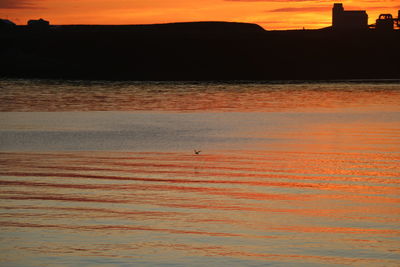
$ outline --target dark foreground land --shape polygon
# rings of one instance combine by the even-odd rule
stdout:
[[[202,23],[182,23],[158,25],[114,26],[53,26],[48,29],[30,29],[21,25],[13,30],[0,32],[0,76],[6,77],[74,79],[104,79],[151,80],[243,80],[336,79],[400,79],[400,31],[381,32],[372,30],[356,32],[336,32],[329,29],[300,31],[266,31],[254,24],[207,22]]]

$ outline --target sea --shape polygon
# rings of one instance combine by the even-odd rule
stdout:
[[[259,82],[246,81],[228,82],[172,82],[82,81],[12,79],[0,79],[0,266],[299,266],[400,266],[400,80],[289,81]]]

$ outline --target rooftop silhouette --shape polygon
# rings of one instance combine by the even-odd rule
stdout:
[[[342,3],[335,3],[332,10],[332,25],[333,29],[338,30],[359,30],[368,29],[368,16],[366,11],[345,11]]]
[[[335,30],[366,30],[372,28],[378,30],[393,30],[395,26],[400,28],[400,9],[398,12],[398,17],[394,18],[391,14],[381,14],[376,21],[376,23],[368,26],[368,15],[365,10],[349,11],[345,10],[342,3],[335,3],[332,10],[332,28]]]

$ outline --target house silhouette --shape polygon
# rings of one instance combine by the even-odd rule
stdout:
[[[45,20],[41,18],[37,20],[30,20],[27,22],[27,26],[32,29],[38,30],[42,30],[47,29],[50,27],[50,22]]]
[[[365,10],[353,11],[345,11],[342,3],[335,3],[332,10],[332,28],[335,30],[361,30],[368,29],[368,15]]]

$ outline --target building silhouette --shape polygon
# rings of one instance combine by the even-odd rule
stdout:
[[[16,25],[16,24],[11,21],[7,19],[0,19],[0,30],[5,30],[3,31],[11,30],[15,29]]]
[[[398,18],[394,18],[391,14],[381,14],[377,20],[376,21],[375,28],[378,30],[388,31],[393,30],[395,25],[399,28],[400,28],[400,9],[398,12]]]
[[[332,10],[332,28],[336,30],[361,30],[368,29],[368,16],[366,11],[345,11],[342,3],[335,3]]]
[[[37,20],[29,20],[27,23],[28,27],[32,29],[38,30],[42,30],[47,29],[50,27],[50,22],[45,20],[41,18]]]

